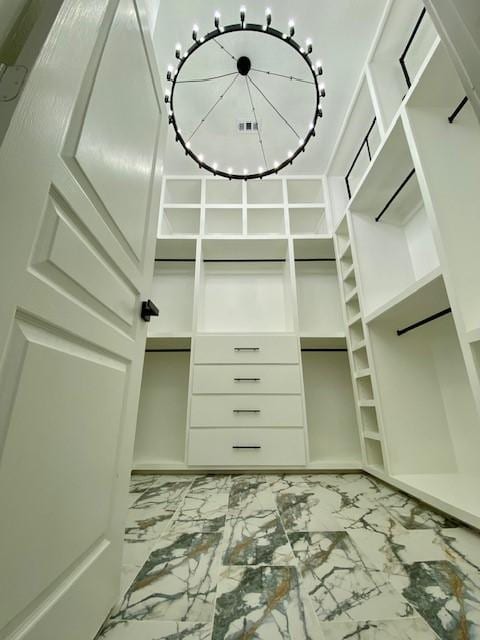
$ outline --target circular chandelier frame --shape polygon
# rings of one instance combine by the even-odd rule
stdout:
[[[214,175],[230,179],[245,180],[260,179],[278,172],[292,163],[299,154],[304,152],[308,143],[315,134],[316,123],[323,115],[321,104],[321,97],[325,97],[325,89],[320,86],[318,79],[323,73],[322,66],[314,66],[309,55],[312,51],[311,41],[305,50],[293,37],[294,29],[290,25],[290,35],[270,26],[271,15],[267,13],[267,24],[245,23],[245,12],[241,13],[241,22],[223,26],[219,25],[219,16],[215,15],[215,24],[216,28],[202,37],[198,37],[198,33],[194,26],[193,35],[194,43],[181,55],[177,44],[176,56],[179,60],[176,70],[169,69],[167,79],[171,81],[171,90],[165,92],[165,103],[170,103],[169,122],[173,127],[176,139],[182,146],[186,154],[192,158],[200,168],[207,170]],[[213,40],[234,32],[254,32],[276,38],[291,47],[305,62],[312,76],[316,95],[314,114],[305,137],[300,139],[295,151],[291,152],[284,161],[277,163],[273,167],[254,173],[235,173],[231,170],[223,170],[204,161],[203,157],[192,150],[188,142],[184,138],[175,118],[174,99],[175,91],[180,72],[187,60],[204,45]]]

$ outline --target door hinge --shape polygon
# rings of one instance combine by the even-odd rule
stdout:
[[[9,102],[15,100],[19,95],[28,72],[27,67],[20,65],[13,65],[9,66],[3,63],[0,63],[0,102]]]

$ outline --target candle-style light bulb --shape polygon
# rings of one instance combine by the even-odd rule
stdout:
[[[325,97],[326,96],[325,85],[323,84],[321,84],[319,88],[321,97]]]
[[[309,37],[306,41],[306,49],[308,54],[311,54],[313,50],[313,44],[311,39]]]
[[[323,110],[321,106],[319,106],[318,111],[318,117],[321,118],[323,117]]]
[[[170,91],[168,89],[164,91],[166,92],[165,93],[164,97],[165,103],[169,103],[170,99]]]
[[[267,8],[265,12],[266,23],[267,27],[271,25],[272,19],[272,13],[270,8]]]
[[[178,59],[182,58],[181,57],[181,44],[179,43],[177,43],[175,49],[175,57]]]
[[[317,60],[315,64],[316,71],[317,75],[322,75],[323,73],[323,69],[322,62],[319,60]]]
[[[244,27],[246,14],[246,7],[242,5],[240,9],[240,19],[242,26],[243,27]]]
[[[196,42],[198,38],[198,35],[199,29],[198,25],[194,24],[192,28],[192,39]]]
[[[220,28],[220,23],[221,15],[219,11],[217,9],[214,14],[214,25],[217,30]]]
[[[166,78],[167,76],[167,81],[170,81],[172,77],[173,71],[173,67],[170,65],[168,65],[167,69],[167,73]]]
[[[289,29],[289,33],[290,37],[293,37],[295,33],[295,23],[293,19],[290,19],[288,25]]]

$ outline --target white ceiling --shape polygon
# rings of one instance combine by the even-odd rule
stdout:
[[[324,118],[318,122],[315,136],[306,149],[286,171],[299,174],[324,173],[387,0],[299,0],[295,3],[285,0],[272,0],[261,3],[256,0],[255,4],[246,2],[247,21],[263,23],[265,7],[270,6],[273,15],[272,26],[285,31],[290,17],[295,20],[296,30],[295,39],[302,44],[308,36],[312,38],[314,49],[312,60],[321,59],[325,70],[323,78],[327,93],[324,103]],[[205,160],[223,167],[232,166],[240,172],[244,166],[251,172],[265,165],[257,136],[253,134],[238,134],[237,121],[253,117],[244,78],[240,77],[191,140],[193,151],[204,154]],[[213,29],[213,12],[220,9],[223,24],[238,22],[240,2],[228,0],[162,0],[154,39],[162,71],[175,62],[175,43],[180,42],[184,48],[191,43],[192,24],[198,24],[201,35]],[[219,41],[236,56],[249,55],[253,67],[309,78],[308,69],[298,55],[279,41],[256,34],[223,35]],[[293,126],[302,138],[305,134],[314,108],[313,86],[257,73],[251,77]],[[175,111],[178,124],[186,138],[232,80],[234,75],[205,83],[177,84],[175,96]],[[280,119],[257,91],[251,91],[263,136],[267,163],[285,159],[288,150],[295,149],[296,137]],[[210,42],[187,61],[178,79],[191,79],[236,71],[235,62],[214,43]],[[174,174],[196,173],[198,168],[175,141],[170,126],[165,163],[165,173]]]

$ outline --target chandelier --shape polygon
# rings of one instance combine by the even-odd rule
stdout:
[[[183,52],[180,44],[176,45],[175,56],[178,61],[176,68],[169,66],[167,72],[167,81],[172,84],[165,92],[165,101],[169,107],[168,119],[174,130],[176,141],[182,146],[184,151],[199,167],[208,171],[215,175],[230,179],[246,180],[262,178],[276,173],[292,163],[305,149],[309,141],[314,137],[318,119],[323,116],[321,100],[326,95],[324,85],[318,81],[323,72],[322,63],[318,59],[314,64],[310,57],[313,51],[312,41],[308,38],[303,47],[294,39],[295,31],[294,21],[290,19],[286,33],[272,27],[272,14],[270,9],[266,9],[264,25],[246,22],[246,8],[240,7],[240,23],[222,26],[220,12],[214,13],[214,30],[200,37],[198,25],[193,25],[192,34],[193,44]],[[252,114],[252,121],[245,123],[257,137],[260,156],[263,160],[257,171],[231,166],[219,166],[218,162],[206,160],[204,154],[195,150],[195,136],[222,102],[235,84],[243,79],[245,86],[245,96]],[[278,69],[259,69],[253,66],[251,58],[247,55],[235,55],[227,48],[226,35],[252,32],[283,43],[302,61],[302,68],[307,70],[307,78],[301,78],[283,69],[287,73],[280,73]],[[260,86],[260,78],[267,76],[311,86],[311,110],[302,130],[294,126],[268,95],[266,90]],[[220,93],[197,123],[188,134],[182,132],[175,109],[179,85],[194,83],[196,88],[202,83],[209,83],[228,76],[229,84]],[[295,144],[286,151],[284,159],[267,162],[266,144],[257,115],[260,99],[265,107],[270,109],[281,122],[296,138]],[[213,41],[223,53],[229,56],[231,68],[228,73],[200,78],[184,78],[184,66],[203,46]]]

